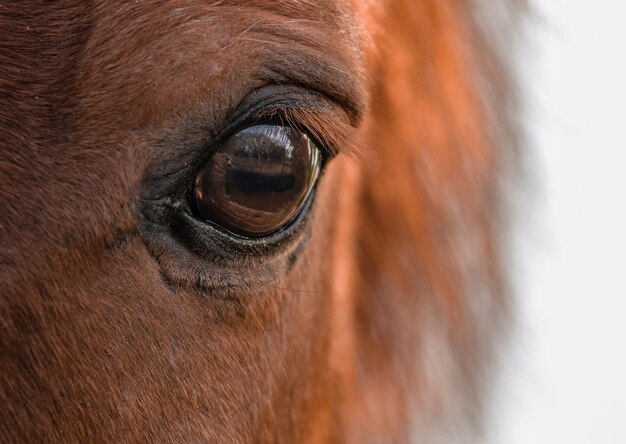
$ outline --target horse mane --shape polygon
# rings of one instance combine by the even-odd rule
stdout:
[[[510,50],[522,2],[460,2],[453,0],[390,0],[369,6],[370,39],[376,44],[370,53],[371,111],[366,122],[372,166],[346,180],[355,185],[351,218],[342,219],[356,225],[351,251],[341,255],[342,268],[354,283],[341,297],[354,300],[354,334],[349,340],[356,356],[345,377],[355,385],[350,394],[355,406],[344,411],[360,433],[353,442],[421,441],[436,432],[442,442],[464,441],[459,430],[480,431],[485,410],[484,397],[493,368],[495,352],[511,323],[510,294],[504,272],[506,202],[502,185],[516,172],[519,156],[515,90],[506,51]]]

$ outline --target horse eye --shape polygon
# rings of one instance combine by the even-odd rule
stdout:
[[[234,233],[248,237],[262,237],[273,233],[288,225],[302,210],[313,189],[320,171],[321,156],[319,148],[304,132],[286,126],[263,124],[248,127],[233,135],[215,153],[195,178],[192,198],[197,214],[202,220],[215,223]]]

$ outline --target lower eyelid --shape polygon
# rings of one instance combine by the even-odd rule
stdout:
[[[251,239],[239,238],[223,231],[216,227],[204,224],[187,214],[181,202],[145,203],[142,212],[144,216],[140,231],[142,240],[159,265],[163,274],[172,282],[181,287],[208,292],[212,295],[218,295],[224,292],[236,292],[247,285],[256,285],[261,278],[266,285],[274,285],[291,269],[295,256],[303,253],[311,235],[311,226],[306,223],[312,210],[313,200],[310,196],[305,210],[286,232],[266,239]],[[256,272],[243,272],[247,267]],[[152,212],[151,218],[145,216]]]

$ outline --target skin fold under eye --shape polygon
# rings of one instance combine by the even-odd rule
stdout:
[[[199,219],[218,225],[231,232],[246,237],[264,237],[285,227],[300,213],[313,189],[321,168],[321,153],[314,141],[303,132],[295,128],[279,125],[263,124],[248,127],[231,136],[213,155],[195,177],[190,203]]]

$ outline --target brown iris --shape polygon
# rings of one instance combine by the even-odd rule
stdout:
[[[321,159],[319,148],[305,133],[291,127],[276,125],[256,125],[244,129],[232,136],[215,153],[195,178],[193,196],[196,211],[201,219],[215,223],[234,233],[249,237],[262,237],[277,231],[289,224],[302,210],[319,174]]]

